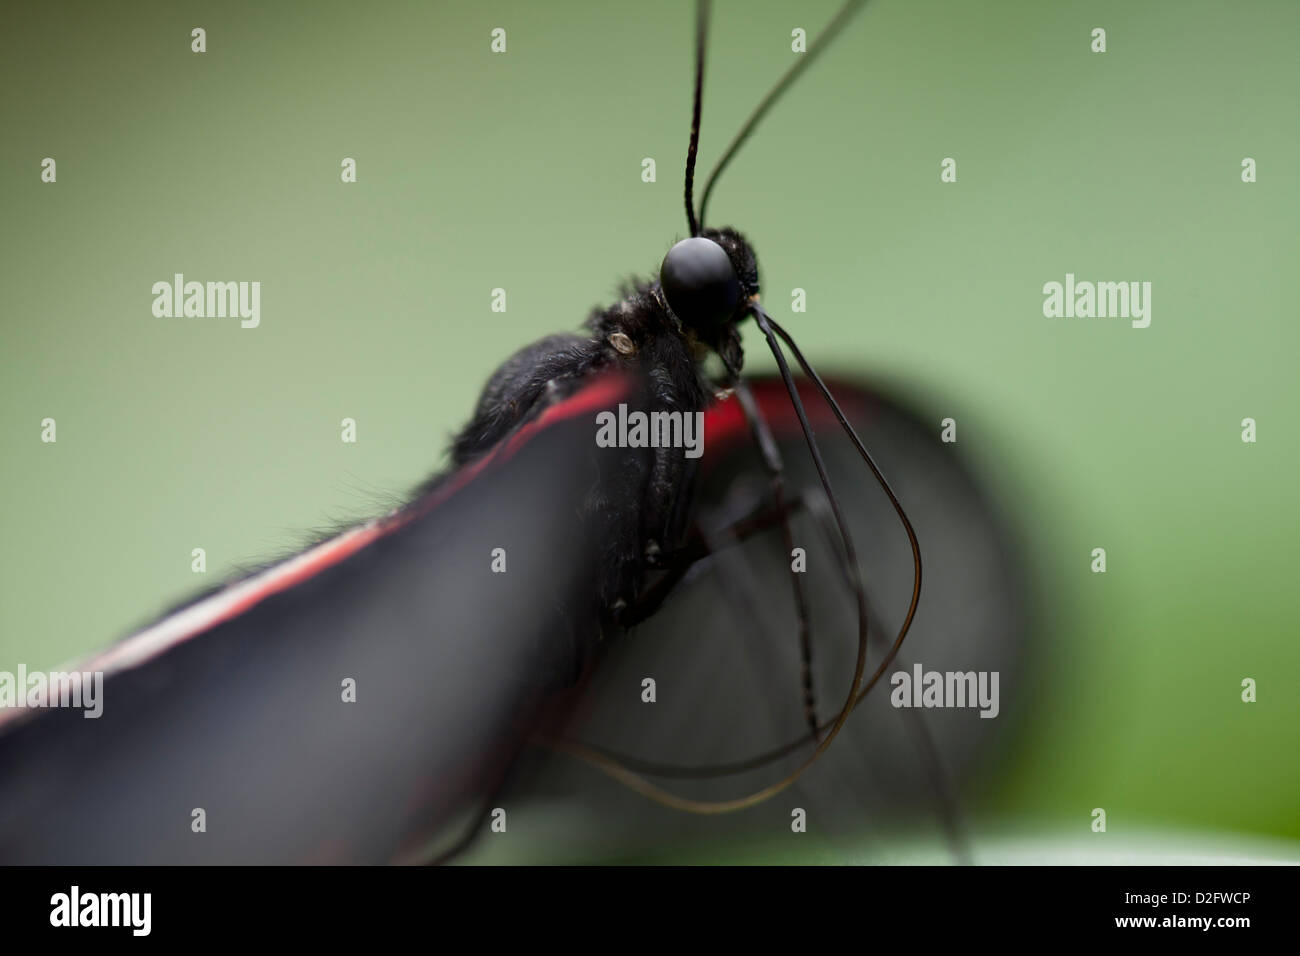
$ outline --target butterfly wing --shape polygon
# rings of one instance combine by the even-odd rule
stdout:
[[[844,847],[915,822],[932,833],[942,833],[943,789],[952,789],[955,801],[994,762],[1004,729],[1014,720],[1014,692],[1028,625],[1023,573],[1001,508],[953,445],[940,441],[939,416],[923,418],[867,385],[841,380],[829,385],[905,506],[919,536],[925,567],[920,609],[902,652],[820,761],[789,790],[749,810],[718,816],[696,816],[659,806],[566,753],[540,758],[518,798],[540,794],[539,823],[554,839],[536,852],[575,857],[694,853],[735,840],[731,853],[743,853],[755,834],[788,835],[796,808],[812,817],[811,831],[851,834]],[[655,616],[608,649],[566,734],[621,758],[662,788],[700,800],[730,799],[758,790],[801,765],[813,747],[807,743],[746,772],[700,777],[683,771],[725,768],[808,736],[803,714],[797,622],[789,577],[792,561],[776,527],[703,560]],[[912,587],[913,566],[906,538],[893,509],[812,389],[802,394],[857,550],[872,617],[867,673],[874,671],[903,621]],[[856,614],[833,533],[807,510],[793,515],[795,545],[805,550],[804,583],[811,607],[814,684],[823,723],[845,702],[856,651]],[[769,484],[735,401],[718,405],[708,414],[696,515],[715,534],[765,501]],[[891,705],[890,675],[920,666],[927,671],[998,675],[998,716],[980,717],[980,707],[903,709]],[[778,379],[754,380],[752,389],[778,441],[786,470],[786,495],[820,502],[821,491],[788,397]],[[492,839],[480,859],[508,858],[501,841]]]
[[[77,709],[10,711],[0,729],[0,859],[9,864],[377,862],[423,858],[458,825],[472,821],[554,696],[572,683],[597,637],[593,594],[602,529],[577,520],[590,489],[621,463],[617,451],[595,447],[593,415],[628,396],[629,382],[602,378],[550,408],[477,463],[448,476],[406,512],[353,531],[211,595],[110,648],[82,668],[105,673],[102,715],[89,720]]]

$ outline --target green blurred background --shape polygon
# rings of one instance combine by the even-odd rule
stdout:
[[[447,436],[468,415],[485,376],[515,347],[578,323],[629,274],[651,272],[685,227],[679,183],[689,121],[693,17],[689,3],[73,4],[10,3],[0,44],[3,103],[0,173],[5,242],[0,351],[0,669],[52,667],[103,645],[240,564],[294,547],[311,528],[374,512],[441,464]],[[766,301],[821,369],[862,374],[958,419],[960,444],[1016,517],[1043,600],[1031,713],[1000,778],[977,809],[979,827],[1087,837],[1092,807],[1107,808],[1111,836],[1162,830],[1300,839],[1300,671],[1293,572],[1299,514],[1295,412],[1297,186],[1300,5],[1290,2],[880,2],[869,7],[772,114],[717,188],[710,220],[743,228],[760,254]],[[769,84],[791,63],[790,30],[818,31],[837,5],[721,2],[715,9],[700,161],[706,170]],[[241,330],[237,319],[155,319],[150,286],[178,271],[195,280],[261,280],[261,328]],[[1153,322],[1043,318],[1041,286],[1069,272],[1083,279],[1152,281]],[[792,288],[807,289],[807,314],[789,315]],[[508,30],[508,53],[489,53],[489,31]],[[1091,548],[1107,548],[1108,573],[1090,573]],[[749,328],[750,368],[771,366]],[[1090,30],[1108,30],[1108,53],[1090,53]],[[1240,702],[1242,677],[1258,680],[1258,703]],[[208,551],[208,575],[190,572],[193,547]],[[958,182],[939,183],[942,158],[957,159]],[[358,183],[340,183],[342,158],[357,159]],[[358,421],[358,443],[339,441],[343,417]],[[1259,443],[1242,443],[1240,421],[1258,420]],[[492,288],[507,289],[508,312],[489,311]],[[45,156],[57,159],[58,183],[39,181]],[[1258,183],[1240,182],[1245,156],[1258,160]],[[39,441],[44,417],[57,419],[57,444]],[[194,26],[207,29],[207,53],[190,52]],[[656,159],[658,182],[641,182],[642,158]]]

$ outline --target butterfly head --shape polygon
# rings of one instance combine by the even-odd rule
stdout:
[[[705,230],[701,236],[684,239],[673,245],[663,260],[660,272],[660,287],[669,306],[678,319],[703,342],[715,348],[730,337],[735,325],[748,315],[752,299],[759,294],[758,268],[753,250],[741,234],[730,228]]]

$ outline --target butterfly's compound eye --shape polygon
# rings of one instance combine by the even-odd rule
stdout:
[[[708,238],[695,237],[680,240],[668,252],[661,267],[660,284],[671,309],[685,324],[706,335],[715,331],[734,316],[742,295],[741,284],[729,257],[719,244]]]

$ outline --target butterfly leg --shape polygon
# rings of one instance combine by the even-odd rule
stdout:
[[[769,480],[771,503],[742,518],[713,536],[714,540],[728,544],[737,543],[776,524],[781,528],[784,547],[788,555],[794,551],[793,532],[789,521],[791,512],[805,503],[797,499],[791,503],[786,502],[783,464],[775,440],[750,391],[743,381],[736,380],[735,390],[759,450]],[[713,552],[700,526],[693,522],[682,544],[657,562],[656,569],[663,572],[634,602],[617,608],[615,620],[620,626],[631,627],[653,615],[694,564]],[[801,679],[805,719],[813,736],[819,732],[811,662],[811,632],[808,602],[799,573],[791,565],[790,576],[798,623],[801,664]]]
[[[790,511],[785,504],[784,468],[779,450],[770,429],[745,381],[737,378],[734,383],[734,392],[746,417],[752,435],[759,449],[764,468],[768,475],[772,501],[779,519],[785,553],[793,557],[795,545],[789,517]],[[791,561],[790,578],[798,622],[803,702],[805,719],[814,738],[818,736],[819,729],[812,673],[812,652],[809,607],[800,572],[795,570]]]
[[[944,764],[923,712],[908,708],[902,711],[903,721],[913,738],[914,745],[926,769],[937,797],[938,811],[954,862],[960,865],[970,864],[972,860],[961,807],[952,779]],[[853,574],[840,547],[840,540],[834,520],[825,497],[813,492],[811,498],[806,494],[800,498],[801,505],[812,517],[822,533],[827,548],[835,557],[842,584],[851,599],[853,592]],[[871,633],[878,635],[888,634],[884,624],[872,615],[870,622]],[[900,670],[910,670],[906,659],[901,653],[894,659]]]

